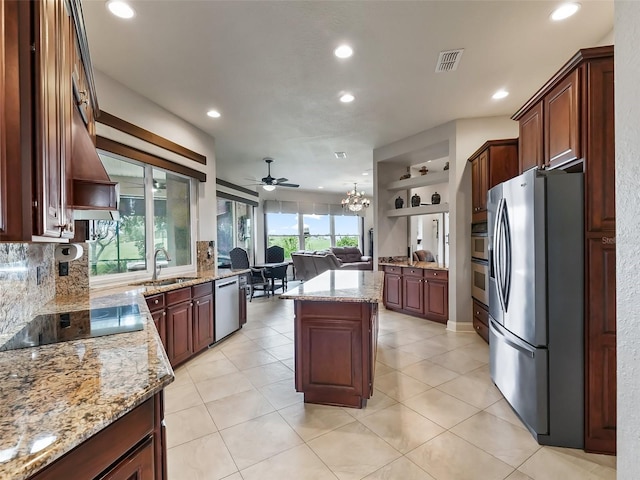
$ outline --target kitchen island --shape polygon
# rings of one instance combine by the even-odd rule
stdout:
[[[378,332],[378,303],[382,300],[383,276],[382,272],[330,270],[284,293],[281,298],[295,300],[295,382],[296,390],[304,393],[304,402],[362,408],[368,399],[372,395]]]

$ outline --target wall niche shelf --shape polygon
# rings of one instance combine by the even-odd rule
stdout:
[[[449,212],[449,203],[441,203],[434,205],[423,205],[416,207],[411,207],[389,210],[387,212],[387,217],[398,217],[407,216],[422,215],[438,213],[444,213]]]
[[[448,183],[449,179],[449,171],[447,171],[428,173],[425,175],[417,176],[402,180],[399,180],[389,183],[386,188],[389,191],[397,191],[444,183]]]

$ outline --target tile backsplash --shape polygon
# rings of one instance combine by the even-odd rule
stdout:
[[[55,286],[56,296],[80,296],[89,295],[89,253],[88,244],[84,243],[79,243],[83,250],[81,258],[68,262],[68,275],[64,276],[59,276],[60,261],[55,260]]]
[[[14,323],[33,316],[35,312],[54,297],[56,293],[56,281],[54,267],[54,244],[21,243],[0,243],[0,334],[10,332]]]
[[[215,241],[196,241],[197,253],[197,272],[199,273],[207,271],[211,271],[215,269]]]

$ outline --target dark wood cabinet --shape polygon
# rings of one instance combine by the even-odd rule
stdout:
[[[587,276],[586,292],[587,298],[585,315],[587,320],[586,339],[586,401],[585,448],[593,452],[614,453],[616,445],[616,297],[615,291],[616,285],[615,264],[616,260],[615,237],[612,231],[611,237],[600,235],[587,239],[587,262],[585,269]]]
[[[545,167],[550,168],[556,168],[568,162],[582,157],[579,119],[580,115],[580,70],[576,69],[545,95],[543,108],[544,116],[545,151]]]
[[[403,309],[407,311],[421,315],[425,314],[425,299],[423,285],[423,269],[403,268],[402,289]]]
[[[111,182],[98,157],[89,132],[97,103],[90,62],[79,0],[5,1],[0,5],[0,53],[2,60],[0,81],[0,241],[46,241],[51,238],[73,239],[74,235],[73,208],[99,208],[86,200],[93,195],[108,193],[110,203],[102,205],[103,209],[115,209],[115,183]],[[77,102],[74,96],[74,74],[77,70],[81,73],[76,75],[86,96],[86,102]],[[76,128],[77,104],[81,107],[89,123],[80,121],[80,128]],[[79,182],[76,178],[76,167],[91,174]],[[84,147],[78,153],[76,145]]]
[[[446,324],[448,318],[448,271],[439,269],[427,269],[411,267],[389,266],[382,266],[385,275],[384,284],[384,304],[387,309],[394,310]]]
[[[192,306],[191,300],[173,305],[167,306],[167,318],[166,322],[167,332],[167,351],[168,357],[172,365],[178,365],[191,357],[193,353]]]
[[[163,348],[167,349],[166,336],[166,320],[165,301],[164,294],[160,294],[154,295],[146,298],[146,302],[155,324],[162,342]]]
[[[475,331],[489,344],[489,315],[488,311],[484,305],[477,301],[478,300],[473,299],[473,326]]]
[[[518,139],[489,140],[473,154],[469,159],[472,165],[472,223],[487,222],[487,192],[496,185],[517,175],[518,167]]]
[[[239,326],[242,327],[247,321],[247,292],[246,281],[244,284],[241,279],[239,298]],[[242,275],[240,278],[242,279]]]
[[[520,122],[521,133],[525,122],[542,103],[543,118],[545,167],[584,172],[585,258],[585,451],[614,454],[616,450],[616,351],[615,230],[614,51],[613,45],[580,50],[511,118]],[[520,151],[530,148],[522,143],[528,141],[521,135]]]
[[[87,440],[41,471],[32,476],[30,480],[90,479],[111,480],[166,480],[166,444],[162,426],[164,416],[163,407],[163,391],[152,397]]]
[[[142,480],[155,478],[154,467],[154,449],[153,440],[151,437],[125,458],[119,462],[116,466],[103,477],[104,480]]]
[[[34,11],[34,60],[33,64],[34,98],[34,125],[33,129],[35,148],[34,153],[36,165],[35,173],[36,215],[34,226],[36,235],[52,237],[73,237],[73,220],[66,200],[71,196],[71,179],[70,175],[72,95],[71,71],[72,25],[64,3],[57,0],[42,0],[32,3]]]
[[[518,170],[520,174],[531,168],[537,167],[542,168],[545,162],[543,148],[544,150],[543,113],[543,102],[541,101],[534,106],[520,119],[519,126],[519,166]]]
[[[402,293],[402,284],[401,267],[384,266],[385,275],[384,280],[384,304],[387,308],[394,309],[402,309],[403,302]]]
[[[425,270],[423,283],[424,287],[425,307],[424,316],[428,319],[442,323],[446,323],[448,319],[448,272],[440,270]]]
[[[203,296],[197,297],[193,299],[193,352],[196,353],[206,348],[214,342],[214,323],[213,319],[214,315],[213,292]],[[208,283],[209,287],[212,284]]]
[[[209,281],[190,287],[180,288],[163,293],[147,296],[146,302],[172,366],[176,366],[190,359],[194,355],[204,350],[213,343],[215,338],[214,323],[215,310],[214,305],[213,282]],[[246,296],[245,298],[244,317],[246,323]],[[243,314],[241,309],[241,318]]]
[[[25,199],[23,179],[29,180],[31,173],[28,162],[22,162],[21,139],[21,113],[23,108],[28,108],[28,103],[24,106],[23,101],[29,99],[25,88],[21,88],[19,67],[20,63],[19,34],[20,10],[26,10],[26,6],[17,1],[1,1],[0,6],[0,55],[3,68],[0,68],[0,240],[7,238],[22,238],[31,234],[30,222],[26,221],[20,213],[28,207],[30,202],[29,195],[30,189],[26,189],[27,194]]]
[[[295,300],[295,368],[296,390],[304,393],[304,402],[346,406],[358,408],[363,407],[373,391],[373,370],[375,362],[375,350],[371,347],[377,343],[377,304],[306,301]]]

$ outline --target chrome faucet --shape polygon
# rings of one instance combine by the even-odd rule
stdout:
[[[157,265],[157,259],[158,253],[163,252],[165,257],[167,261],[171,261],[170,255],[169,254],[165,248],[161,247],[155,250],[153,257],[153,272],[152,281],[158,280],[157,279],[161,268],[162,267]]]

